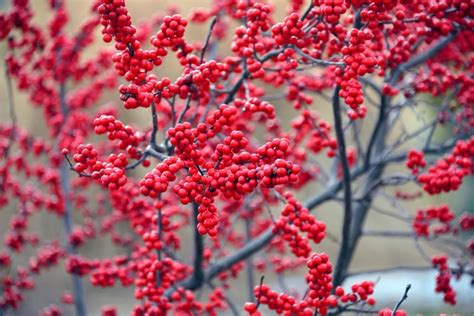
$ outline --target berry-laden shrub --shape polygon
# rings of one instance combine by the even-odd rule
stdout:
[[[212,1],[206,9],[195,9],[185,17],[174,7],[135,25],[125,0],[93,0],[89,17],[71,32],[66,29],[71,14],[64,0],[50,0],[51,17],[48,22],[36,18],[32,0],[13,0],[9,9],[0,13],[0,39],[5,50],[6,83],[8,112],[0,124],[0,207],[11,215],[0,252],[0,315],[5,315],[25,303],[25,293],[35,288],[36,277],[51,267],[60,265],[71,276],[73,287],[64,290],[55,304],[46,303],[40,315],[62,315],[72,304],[77,315],[86,315],[88,306],[82,283],[104,288],[120,286],[133,288],[136,302],[131,315],[219,315],[223,313],[260,315],[265,312],[284,315],[335,315],[348,312],[407,315],[399,306],[408,298],[409,285],[402,297],[393,298],[395,308],[375,307],[376,282],[368,280],[352,285],[344,281],[355,273],[350,266],[360,240],[367,235],[403,237],[454,244],[457,250],[438,255],[418,269],[437,270],[435,292],[443,295],[446,303],[456,304],[456,280],[463,275],[473,276],[474,241],[465,238],[474,227],[473,213],[461,215],[447,205],[429,206],[410,213],[411,200],[458,190],[474,172],[474,20],[473,0],[357,0],[289,1],[283,19],[277,17],[282,8],[267,0]],[[29,97],[30,104],[40,110],[49,135],[41,137],[18,123],[14,94],[18,91]],[[339,231],[339,227],[330,227],[313,214],[331,200],[342,203],[342,231],[330,239],[339,241],[339,253],[332,257],[322,251],[330,231]],[[33,214],[48,213],[63,220],[65,237],[46,238],[29,230]],[[406,222],[411,232],[373,231],[365,229],[365,219],[375,212]],[[306,288],[293,290],[254,280],[260,275],[280,277],[298,268],[305,271]],[[108,237],[122,252],[100,259],[87,257],[81,247],[101,237]],[[247,274],[249,302],[235,302],[230,292]],[[150,123],[127,123],[121,112],[148,111]],[[180,70],[174,79],[163,76],[166,59],[177,59]],[[191,26],[209,30],[202,41],[192,42],[186,34]],[[94,54],[85,54],[100,31],[103,44]],[[374,200],[387,199],[398,208],[383,211]],[[101,315],[118,315],[117,308],[107,304]],[[443,142],[436,140],[438,128],[449,130]],[[426,104],[434,119],[428,120],[419,109]],[[16,261],[20,253],[31,257],[25,265]],[[404,186],[410,183],[420,186],[414,192]],[[125,226],[131,235],[122,234]]]

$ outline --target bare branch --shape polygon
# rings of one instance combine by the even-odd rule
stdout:
[[[72,232],[73,228],[73,221],[72,214],[73,210],[72,206],[72,202],[70,198],[71,192],[69,174],[69,170],[71,162],[67,158],[67,162],[65,161],[61,164],[60,171],[60,181],[64,200],[63,223],[65,234],[66,248],[69,255],[77,253],[75,249],[69,242],[69,236]],[[75,274],[72,274],[72,278],[75,310],[78,316],[83,316],[87,315],[83,287],[81,277]],[[59,87],[59,98],[60,106],[63,117],[63,127],[69,112],[69,108],[66,102],[66,89],[64,81]]]
[[[246,260],[247,281],[248,291],[248,298],[250,302],[254,302],[254,296],[253,292],[254,288],[254,268],[253,263],[252,256],[249,256]],[[246,242],[250,242],[251,240],[251,223],[250,218],[247,217],[244,219],[245,223]]]
[[[396,314],[396,312],[404,301],[408,298],[408,293],[411,288],[411,284],[408,284],[406,287],[404,294],[398,303],[397,303],[392,311],[392,312],[391,316],[395,316]]]
[[[348,258],[350,231],[352,219],[352,203],[351,180],[351,176],[349,166],[347,159],[345,141],[342,123],[339,94],[340,88],[338,85],[334,91],[332,104],[333,108],[334,123],[339,153],[339,159],[342,166],[343,176],[344,200],[344,211],[341,246],[340,246],[337,263],[335,268],[334,285],[337,286],[342,283],[343,275],[342,277],[343,268],[347,263]]]
[[[152,120],[152,129],[150,139],[150,143],[151,147],[155,150],[157,150],[158,145],[157,147],[156,136],[158,131],[158,127],[156,105],[152,101],[150,108],[151,106]]]
[[[217,21],[217,16],[214,16],[212,19],[207,36],[205,42],[205,43],[202,49],[200,59],[200,64],[202,64],[204,60],[205,54],[209,45],[210,39],[211,38],[213,29]]]
[[[294,46],[291,47],[298,53],[298,54],[312,63],[312,64],[322,66],[337,66],[341,67],[345,66],[345,63],[343,62],[330,61],[313,58],[313,57],[305,53],[300,49]]]
[[[368,230],[364,230],[362,234],[363,236],[380,237],[393,237],[406,238],[406,237],[410,238],[415,236],[414,232],[406,231],[407,232],[401,231],[386,231]]]

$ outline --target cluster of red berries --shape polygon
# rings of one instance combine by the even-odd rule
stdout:
[[[126,287],[134,283],[134,278],[130,276],[129,271],[130,269],[127,267],[128,259],[126,256],[119,256],[113,259],[109,259],[101,260],[100,262],[93,270],[90,274],[90,281],[93,286],[106,287],[111,287],[115,286],[116,280],[119,280],[121,285],[124,287]]]
[[[370,281],[363,281],[363,282],[351,285],[351,292],[346,293],[344,289],[340,286],[336,288],[335,293],[341,303],[349,303],[349,304],[357,302],[364,302],[370,306],[373,306],[375,303],[375,299],[371,296],[374,292],[374,282]]]
[[[343,47],[341,51],[344,56],[343,60],[346,65],[342,68],[337,68],[336,71],[338,76],[337,83],[341,88],[339,95],[351,109],[347,113],[350,119],[364,118],[367,110],[362,104],[364,100],[363,97],[362,86],[357,78],[373,72],[378,63],[377,59],[373,55],[366,47],[366,43],[373,39],[373,35],[370,31],[353,29],[350,33],[349,45]]]
[[[466,79],[461,75],[461,76],[454,75],[448,67],[441,63],[433,63],[428,71],[419,73],[414,88],[415,92],[420,93],[429,93],[435,96],[445,95],[448,90],[453,88],[456,85],[462,85]]]
[[[125,185],[127,178],[125,174],[125,169],[128,162],[126,155],[122,153],[116,155],[111,153],[105,162],[97,159],[98,154],[91,144],[79,145],[77,151],[73,156],[73,159],[75,163],[74,170],[82,175],[84,171],[91,171],[91,177],[105,187],[111,190],[115,190]]]
[[[99,172],[92,172],[91,178],[99,181],[103,186],[111,190],[115,190],[123,186],[127,182],[127,178],[125,174],[125,168],[127,165],[127,157],[123,154],[114,155],[116,154],[110,154],[106,162],[102,163],[102,170]]]
[[[451,222],[455,219],[455,215],[453,211],[451,211],[448,205],[444,205],[437,207],[430,207],[426,209],[422,209],[418,210],[413,220],[412,226],[416,235],[419,236],[430,237],[430,224],[437,219],[440,223],[440,225],[435,227],[432,232],[436,235],[445,234],[452,231],[453,229]]]
[[[99,6],[98,11],[101,16],[101,23],[104,27],[102,31],[104,42],[110,42],[114,37],[117,42],[116,47],[118,50],[122,50],[126,48],[126,45],[137,45],[135,36],[136,30],[132,24],[130,16],[123,0],[118,1],[114,0],[103,0]]]
[[[122,85],[119,87],[120,97],[126,109],[134,109],[139,107],[143,107],[148,108],[152,103],[155,99],[155,95],[153,94],[153,90],[157,82],[156,76],[152,74],[145,76],[146,84],[138,84],[132,83],[126,86]]]
[[[418,174],[420,170],[426,166],[426,163],[423,152],[418,150],[413,149],[408,152],[407,157],[406,164],[407,168],[411,169],[413,174]]]
[[[271,25],[270,14],[272,10],[271,6],[269,4],[258,2],[254,0],[248,1],[238,1],[236,15],[242,18],[246,18],[247,22],[244,26],[236,28],[234,39],[232,43],[232,50],[238,53],[239,56],[246,58],[250,58],[254,52],[260,52],[261,48],[257,40],[258,36],[261,32],[265,32],[269,30]]]
[[[462,183],[462,181],[465,176],[473,173],[472,157],[474,157],[474,136],[470,139],[465,141],[458,141],[451,154],[447,155],[433,166],[429,168],[427,173],[422,174],[418,176],[418,181],[423,184],[423,190],[430,194],[439,194],[442,192],[456,191]]]
[[[284,185],[296,182],[301,169],[299,165],[296,165],[289,161],[281,159],[277,159],[273,164],[265,166],[261,170],[257,175],[258,178],[261,178],[261,183],[263,186],[271,188],[280,185]]]
[[[176,313],[181,314],[186,314],[193,313],[213,315],[218,315],[220,310],[224,309],[228,306],[225,300],[224,292],[220,288],[216,288],[209,293],[207,302],[201,302],[197,301],[197,297],[193,292],[188,290],[184,291],[182,290],[178,290],[178,295],[174,295],[173,300],[176,306],[175,309]]]
[[[274,311],[279,314],[288,313],[292,313],[300,315],[308,316],[312,315],[312,311],[309,307],[303,310],[298,306],[296,298],[292,296],[272,290],[269,286],[263,284],[254,288],[254,295],[258,300],[259,305],[266,305],[269,309]],[[253,303],[246,303],[244,307],[245,311],[251,316],[258,316],[263,315],[258,310],[257,304]]]
[[[411,56],[411,48],[416,42],[416,36],[409,36],[408,38],[404,38],[400,37],[394,44],[390,49],[390,53],[385,62],[387,63],[389,67],[393,68],[402,63],[407,61]],[[403,11],[400,11],[397,16],[401,17],[404,15]]]
[[[188,68],[184,71],[183,75],[178,78],[174,84],[177,89],[176,93],[181,99],[185,99],[190,94],[204,96],[209,92],[212,83],[216,83],[220,79],[225,78],[226,75],[229,69],[228,65],[224,63],[220,63],[212,60],[201,64],[194,69]],[[171,87],[167,88],[171,90]]]
[[[139,182],[141,194],[154,198],[158,197],[159,193],[165,192],[168,188],[168,184],[176,179],[176,173],[184,167],[184,163],[179,159],[175,157],[169,157],[159,164],[153,170],[146,174],[144,178]]]
[[[462,215],[461,215],[458,220],[459,226],[460,229],[465,231],[474,229],[474,214],[471,214],[467,213]]]
[[[239,131],[232,131],[231,134],[224,139],[223,143],[218,144],[212,157],[212,159],[219,162],[219,165],[223,165],[228,166],[233,161],[245,162],[247,157],[240,156],[238,160],[236,157],[234,161],[235,154],[239,153],[246,148],[249,143],[248,139],[245,137],[243,132]]]
[[[252,0],[250,1],[238,1],[236,15],[241,18],[246,18],[247,24],[236,28],[234,38],[231,45],[231,50],[240,57],[245,58],[247,62],[247,68],[253,78],[260,78],[265,75],[261,62],[254,58],[255,53],[265,53],[265,45],[258,42],[258,37],[260,34],[269,30],[271,24],[270,18],[271,6],[267,4],[258,2]]]
[[[199,136],[199,134],[204,127],[193,129],[189,121],[181,124],[177,124],[174,128],[170,128],[167,133],[169,138],[170,143],[174,146],[175,154],[179,156],[183,161],[190,161],[194,162],[199,165],[203,164],[204,160],[203,159],[196,140],[196,136]],[[207,140],[205,133],[200,134],[203,140]]]
[[[432,262],[434,266],[438,269],[439,273],[436,278],[436,286],[435,291],[439,293],[444,293],[444,301],[452,305],[456,305],[456,293],[453,289],[450,284],[451,276],[451,272],[447,260],[446,256],[442,255],[440,256],[436,256],[432,258]]]
[[[136,148],[139,143],[139,138],[136,133],[131,126],[125,125],[119,120],[118,120],[112,115],[101,115],[100,117],[96,118],[93,122],[95,133],[99,135],[107,133],[108,139],[113,141],[114,140],[119,140],[118,147],[123,150],[127,149],[128,153],[131,157],[136,158]]]
[[[307,258],[311,248],[308,243],[308,239],[315,243],[319,243],[326,237],[326,224],[320,221],[318,221],[310,214],[308,209],[304,208],[301,203],[296,200],[291,193],[286,193],[284,197],[287,202],[281,213],[281,217],[275,222],[274,232],[282,234],[282,239],[288,241],[293,253],[297,256]],[[300,236],[300,233],[304,233],[308,236],[304,237]]]
[[[218,236],[217,235],[218,215],[218,210],[216,206],[214,197],[216,193],[209,190],[206,190],[202,199],[202,201],[198,208],[197,222],[197,229],[199,233],[203,235],[207,234],[212,237]]]
[[[334,297],[330,295],[332,288],[332,266],[326,253],[314,253],[308,258],[306,263],[308,270],[306,277],[306,281],[308,284],[308,292],[303,300],[299,301],[293,296],[283,293],[279,293],[273,290],[268,286],[264,284],[259,285],[254,288],[254,295],[258,300],[258,304],[252,303],[246,303],[244,309],[250,315],[255,316],[262,315],[258,310],[258,305],[265,305],[270,309],[279,314],[313,315],[316,309],[322,315],[327,315],[329,307],[336,307],[337,303]]]
[[[288,150],[290,146],[288,139],[282,139],[276,138],[272,140],[259,147],[256,151],[258,154],[260,159],[265,163],[269,163],[277,159],[281,159],[285,158],[288,154]]]
[[[212,114],[207,117],[206,122],[208,125],[212,127],[212,131],[208,131],[208,137],[214,137],[216,133],[220,133],[225,126],[230,127],[237,119],[237,109],[235,106],[231,106],[224,104],[220,105],[218,110],[214,111]]]
[[[74,154],[73,158],[75,162],[74,169],[77,172],[81,173],[89,168],[89,166],[94,166],[92,171],[98,171],[101,169],[101,165],[99,162],[96,167],[98,152],[93,148],[92,144],[87,144],[78,146],[76,154]],[[63,154],[68,155],[68,149],[63,149]]]
[[[166,16],[163,20],[160,30],[155,36],[151,38],[151,43],[154,47],[158,48],[165,47],[170,47],[175,48],[184,45],[184,34],[188,21],[181,16],[176,14],[172,16]]]
[[[329,303],[334,300],[328,300],[333,287],[332,282],[332,266],[329,260],[329,256],[324,253],[319,254],[317,253],[313,253],[307,262],[308,273],[306,275],[306,281],[308,284],[308,291],[306,300],[310,305],[315,307],[318,312],[322,315],[326,315],[328,311]]]
[[[292,252],[296,257],[307,258],[311,251],[311,247],[306,237],[301,235],[300,232],[296,226],[289,223],[287,219],[282,216],[279,220],[274,223],[273,229],[273,233],[281,235],[283,240],[287,242]]]
[[[84,258],[77,255],[71,255],[66,259],[65,266],[66,270],[68,273],[80,276],[88,275],[88,274],[100,265],[99,260],[88,260]]]
[[[299,17],[297,13],[292,13],[286,17],[283,23],[275,24],[271,30],[273,39],[274,39],[277,45],[281,46],[290,45],[294,45],[300,48],[306,47],[308,44],[309,37],[305,37],[305,33],[303,29],[304,23]]]
[[[119,74],[129,81],[140,83],[146,79],[146,71],[153,69],[153,63],[149,60],[157,60],[158,55],[154,52],[146,52],[142,50],[136,34],[137,30],[132,24],[131,18],[124,0],[117,1],[113,0],[103,0],[98,9],[101,19],[103,39],[106,42],[110,42],[114,39],[116,48],[118,53],[114,55],[113,59],[115,67]],[[159,58],[158,64],[162,62]]]
[[[325,21],[333,25],[338,23],[341,16],[346,12],[347,8],[346,2],[343,0],[312,0],[313,4],[316,6],[320,6],[321,12],[324,16]]]
[[[172,260],[169,258],[165,258],[161,261],[148,259],[141,262],[139,266],[130,267],[131,269],[136,270],[135,287],[136,285],[135,296],[138,299],[142,299],[146,297],[152,302],[156,302],[167,310],[171,307],[167,298],[162,295],[167,288],[171,287],[175,280],[180,278],[187,273],[188,267],[185,265]],[[180,295],[176,291],[176,295],[171,299],[178,301]]]
[[[234,104],[237,108],[241,108],[245,116],[247,112],[250,116],[255,113],[262,113],[265,120],[270,119],[274,119],[276,115],[275,112],[274,106],[268,102],[267,102],[255,97],[253,97],[245,100],[241,99],[235,99]]]

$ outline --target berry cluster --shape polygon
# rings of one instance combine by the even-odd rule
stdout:
[[[288,45],[294,45],[300,48],[307,47],[309,38],[305,36],[303,29],[304,22],[299,18],[298,14],[292,13],[286,17],[284,22],[279,24],[274,25],[271,30],[273,37],[277,45],[283,46]]]
[[[74,170],[81,175],[82,175],[84,171],[91,171],[91,177],[105,187],[111,190],[115,190],[125,185],[127,178],[125,174],[125,168],[127,165],[127,158],[125,154],[110,154],[106,162],[97,159],[98,155],[97,151],[93,148],[91,144],[87,144],[78,146],[76,154],[73,155],[73,159],[75,163]]]
[[[151,38],[151,43],[154,47],[158,48],[165,47],[170,47],[174,48],[179,47],[185,44],[184,39],[184,35],[185,29],[188,23],[186,19],[179,15],[175,15],[171,16],[166,16],[163,20],[160,30],[155,36]]]
[[[337,296],[339,301],[343,304],[353,304],[357,302],[363,302],[372,307],[375,303],[375,299],[371,296],[374,292],[374,283],[370,281],[364,281],[357,284],[353,284],[351,287],[351,292],[347,293],[345,291],[341,286],[337,287],[335,291],[335,295]]]
[[[137,153],[136,148],[139,144],[139,137],[132,127],[125,125],[119,120],[118,120],[112,115],[101,115],[100,117],[96,118],[93,122],[95,133],[99,135],[107,133],[108,139],[112,141],[114,140],[118,140],[118,147],[123,150],[127,150],[127,152],[131,158],[137,158]]]
[[[123,102],[125,109],[134,109],[139,107],[143,107],[147,108],[150,107],[155,98],[153,93],[153,89],[157,81],[154,75],[151,74],[146,76],[146,84],[138,84],[132,83],[126,86],[122,85],[118,88],[121,95],[120,98]]]
[[[458,219],[459,227],[461,230],[465,231],[474,229],[474,215],[466,213],[466,214],[461,215]]]
[[[307,260],[308,273],[306,275],[306,281],[308,285],[308,292],[304,299],[299,301],[294,297],[290,295],[272,290],[269,286],[262,284],[254,288],[254,295],[258,300],[258,304],[266,305],[268,309],[273,310],[279,314],[313,315],[315,310],[322,315],[326,315],[330,307],[336,307],[337,303],[335,302],[334,297],[330,295],[332,288],[332,266],[326,253],[313,253]],[[261,315],[257,308],[259,307],[254,303],[246,303],[244,309],[249,315],[256,316]]]
[[[285,193],[286,204],[281,213],[281,217],[275,222],[273,232],[281,234],[283,240],[288,241],[292,252],[298,257],[308,258],[311,248],[308,242],[309,239],[315,243],[320,243],[325,237],[326,224],[317,220],[309,213],[308,209],[304,208],[290,193]],[[301,236],[300,233],[305,233],[306,237]]]
[[[436,235],[448,233],[454,231],[451,222],[454,220],[455,216],[454,212],[451,211],[448,205],[443,205],[438,207],[432,207],[422,210],[418,210],[413,220],[412,226],[416,235],[419,236],[429,237],[431,234],[430,229],[430,225],[432,221],[438,220],[441,224],[432,229],[432,233]]]
[[[307,264],[308,272],[306,276],[306,280],[309,289],[306,300],[310,305],[315,307],[318,312],[322,315],[326,315],[328,310],[328,306],[331,301],[334,301],[328,299],[333,288],[332,281],[332,266],[329,260],[329,256],[324,253],[319,254],[314,252],[308,260]],[[335,307],[334,305],[330,307]]]
[[[451,154],[447,155],[433,166],[429,168],[427,173],[424,173],[418,176],[418,181],[423,184],[423,190],[430,194],[439,194],[442,192],[456,191],[460,186],[464,177],[473,173],[472,157],[474,157],[474,138],[464,141],[458,141]]]
[[[144,178],[139,182],[141,194],[154,198],[158,197],[159,193],[165,192],[168,188],[168,184],[176,179],[176,173],[184,167],[184,163],[176,157],[170,157],[166,159],[150,172],[146,174]],[[178,195],[181,196],[185,194],[179,193]]]
[[[267,102],[255,97],[244,100],[240,99],[235,99],[234,103],[237,108],[242,108],[243,114],[250,118],[253,114],[257,113],[261,113],[262,120],[274,119],[276,116],[274,106],[268,102]]]
[[[339,22],[341,16],[345,13],[347,9],[347,3],[343,0],[312,0],[313,4],[321,7],[321,12],[324,16],[325,21],[333,25]]]
[[[435,291],[439,293],[444,293],[444,301],[452,305],[456,305],[456,293],[453,289],[450,284],[451,276],[451,272],[447,260],[446,256],[436,256],[432,258],[432,262],[434,266],[438,269],[439,273],[436,278],[436,286]]]
[[[364,100],[362,90],[362,86],[357,78],[373,72],[378,63],[377,59],[367,49],[365,43],[373,39],[373,35],[371,32],[353,29],[350,34],[349,44],[345,47],[343,47],[341,51],[344,56],[343,60],[345,64],[345,68],[338,68],[336,71],[338,76],[337,83],[341,88],[339,95],[351,109],[348,113],[349,118],[353,120],[360,118],[364,118],[367,110],[362,104]]]
[[[420,151],[416,150],[413,149],[408,152],[406,163],[407,168],[411,169],[413,174],[418,174],[420,170],[426,166],[426,162],[424,157],[424,153]]]
[[[235,29],[235,34],[231,46],[232,51],[242,58],[245,58],[247,63],[247,68],[253,78],[260,78],[265,74],[261,62],[254,58],[255,53],[265,53],[265,45],[258,42],[258,39],[261,34],[269,30],[271,25],[271,19],[270,14],[272,10],[269,4],[258,2],[254,0],[248,1],[238,1],[237,6],[237,10],[235,14],[238,18],[245,18],[247,23]]]
[[[283,159],[287,156],[289,145],[286,139],[275,139],[256,149],[254,153],[244,151],[249,143],[242,132],[234,131],[221,142],[216,145],[213,153],[207,161],[205,155],[206,143],[211,139],[215,139],[217,134],[226,131],[237,119],[237,108],[223,104],[219,109],[208,115],[205,123],[200,124],[194,129],[189,122],[179,124],[168,130],[169,141],[173,146],[178,159],[170,158],[166,160],[149,173],[145,177],[140,183],[142,194],[156,196],[161,192],[166,192],[169,182],[176,180],[176,172],[186,166],[189,175],[174,185],[173,190],[183,204],[194,202],[198,205],[198,231],[203,234],[208,233],[213,236],[217,233],[216,228],[218,220],[215,204],[215,197],[221,192],[225,198],[239,200],[243,196],[254,191],[259,184],[263,187],[269,188],[281,185],[286,185],[296,182],[301,167]]]

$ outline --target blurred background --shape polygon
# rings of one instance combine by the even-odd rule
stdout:
[[[442,312],[450,314],[473,315],[474,307],[474,293],[469,279],[463,278],[453,283],[458,295],[458,306],[451,307],[443,303],[442,294],[434,294],[435,278],[435,271],[411,272],[402,271],[378,275],[366,275],[348,280],[349,284],[364,279],[377,280],[375,297],[380,307],[392,307],[402,295],[406,285],[411,282],[412,286],[408,299],[403,306],[412,315],[420,314],[429,315]],[[393,238],[365,237],[361,240],[350,271],[357,271],[388,268],[396,266],[428,266],[421,256],[416,244],[411,238]],[[25,302],[16,310],[7,312],[7,315],[34,315],[41,309],[50,304],[56,304],[63,307],[66,315],[73,315],[73,307],[61,303],[62,290],[71,288],[70,279],[61,265],[43,273],[36,281],[36,288],[32,291],[26,292]],[[101,307],[105,305],[116,305],[120,315],[127,315],[133,305],[137,303],[133,297],[133,286],[126,288],[102,289],[92,287],[86,278],[84,282],[86,293],[87,308],[90,315],[99,315]],[[474,212],[474,182],[472,178],[466,178],[461,190],[454,193],[433,197],[426,196],[414,202],[402,203],[406,209],[413,214],[418,208],[444,203],[448,203],[457,213]],[[159,0],[128,0],[127,4],[135,24],[140,21],[150,19],[155,13],[165,10],[170,6],[175,6],[183,16],[188,16],[193,8],[209,6],[210,0],[185,0],[179,1]],[[328,252],[334,263],[337,257],[338,241],[340,237],[342,208],[338,202],[331,202],[321,206],[314,211],[318,219],[325,221],[333,238],[328,238],[314,250]],[[18,125],[36,135],[47,136],[46,129],[41,119],[43,113],[39,109],[32,107],[26,96],[15,90],[14,94],[16,110],[18,114]],[[63,233],[61,221],[50,214],[40,213],[33,215],[32,230],[43,236],[61,236]],[[409,231],[410,227],[399,221],[372,211],[365,226],[369,230]],[[91,0],[68,0],[66,3],[70,13],[70,20],[66,29],[72,33],[89,13]],[[79,252],[87,258],[101,258],[115,254],[118,249],[106,238],[87,243]],[[9,123],[4,62],[0,66],[0,122]],[[135,110],[126,112],[121,109],[123,115],[121,119],[126,123],[139,126],[147,126],[149,119],[148,111]],[[46,26],[51,16],[47,0],[32,0],[37,24]],[[186,40],[191,41],[200,41],[204,39],[208,29],[208,24],[191,24],[186,31]],[[174,57],[169,56],[156,75],[174,78],[178,76],[180,68]],[[287,287],[301,290],[305,288],[304,269],[298,272],[285,274]],[[274,101],[275,106],[282,118],[288,118],[282,124],[288,128],[290,120],[296,115],[291,105],[280,101]],[[331,107],[324,98],[316,96],[312,107],[331,123]],[[230,295],[238,304],[243,303],[248,295],[243,273],[243,280],[239,280]],[[10,217],[16,206],[11,204],[0,210],[0,236],[4,236]],[[284,0],[274,0],[277,21],[281,21],[287,9],[288,2]],[[420,123],[420,118],[407,111],[403,118],[407,126],[415,130]],[[321,185],[315,183],[297,196],[303,201],[319,192]],[[14,265],[25,265],[34,249],[28,249],[14,259]],[[398,206],[384,199],[377,199],[374,204],[383,209],[396,211]],[[91,57],[97,48],[103,46],[98,29],[96,43],[85,52]],[[113,100],[121,107],[117,92],[103,96],[102,102]],[[219,49],[223,52],[229,51],[229,42],[233,34],[229,33],[226,40],[219,44]],[[427,244],[420,243],[428,255],[441,253],[437,249]],[[447,128],[437,132],[436,139],[448,138],[451,131]],[[428,106],[417,111],[426,118],[434,115]],[[9,9],[10,1],[0,0],[0,12]],[[281,285],[270,276],[266,276],[266,282],[277,288]],[[3,41],[0,45],[0,57],[3,61],[6,51],[6,47]],[[415,186],[407,186],[404,191],[420,190]],[[403,164],[390,169],[390,171],[402,170]],[[369,109],[369,116],[365,121],[370,124],[373,120]],[[394,193],[387,189],[387,195]],[[128,230],[124,227],[124,234]]]

